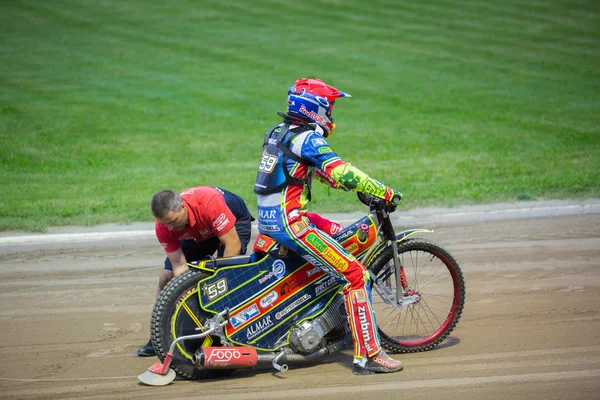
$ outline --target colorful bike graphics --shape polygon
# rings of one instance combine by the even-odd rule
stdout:
[[[289,257],[279,255],[277,245],[272,241],[267,253],[254,253],[250,260],[258,254],[264,254],[260,260],[239,265],[221,267],[211,276],[199,282],[198,291],[201,309],[215,314],[224,309],[230,309],[230,322],[226,328],[226,336],[231,342],[241,345],[249,345],[261,350],[274,350],[288,344],[288,333],[293,326],[307,319],[312,319],[324,311],[344,285],[345,281],[333,277],[297,256]],[[333,236],[348,250],[357,257],[366,252],[376,240],[377,230],[374,221],[367,216]],[[202,263],[199,267],[207,267],[211,261]]]

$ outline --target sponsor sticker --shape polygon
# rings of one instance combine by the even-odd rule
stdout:
[[[362,290],[355,290],[357,291],[353,291],[353,296],[355,304],[356,303],[365,303],[366,301],[366,296],[364,291]]]
[[[272,221],[276,221],[276,216],[277,210],[273,209],[259,209],[259,217],[261,220]]]
[[[297,236],[302,236],[308,229],[309,228],[307,223],[302,220],[299,221],[291,225],[292,230],[295,234]]]
[[[278,298],[279,297],[277,292],[276,291],[272,291],[267,294],[261,298],[260,302],[260,306],[264,309],[273,304]]]
[[[300,220],[302,217],[303,213],[301,214],[299,210],[295,209],[296,210],[292,210],[288,215],[288,221],[293,222]]]
[[[225,228],[226,228],[229,223],[229,219],[227,217],[224,213],[221,213],[213,223],[213,225],[217,231],[221,231]]]
[[[353,235],[355,232],[351,231],[353,230],[349,230],[337,236],[336,239],[338,241],[340,241],[349,237]]]
[[[370,343],[371,339],[370,326],[371,324],[368,317],[367,318],[367,313],[366,306],[358,306],[358,310],[360,326],[362,335],[364,340],[364,345],[370,353],[373,349]]]
[[[346,250],[350,252],[351,253],[353,253],[359,249],[359,246],[355,243],[351,243],[347,248],[346,246]]]
[[[315,296],[319,296],[321,294],[325,292],[335,284],[336,282],[335,278],[331,277],[327,277],[327,278],[316,285],[315,290]]]
[[[284,276],[286,271],[286,267],[285,263],[281,260],[276,260],[273,264],[273,271],[276,277],[280,278]]]
[[[307,116],[312,119],[319,124],[323,125],[326,121],[323,116],[322,116],[318,114],[313,111],[309,111],[304,105],[302,105],[299,110],[301,113]]]
[[[321,253],[322,253],[327,249],[327,245],[315,234],[313,233],[309,233],[306,238],[307,241],[312,245]]]
[[[304,294],[303,296],[297,299],[282,310],[281,311],[276,313],[275,316],[276,319],[279,320],[301,305],[307,301],[311,298],[311,294]]]
[[[288,282],[283,283],[283,284],[280,289],[280,295],[283,297],[287,294],[294,292],[297,289],[304,286],[308,283],[308,278],[303,278],[305,279],[297,280],[291,280]]]
[[[326,141],[324,139],[320,138],[316,138],[311,140],[312,144],[317,147],[320,146],[322,146],[326,144]]]
[[[226,217],[225,213],[222,213],[214,220],[213,225],[213,226],[217,226],[221,224],[227,220],[227,215]]]
[[[284,276],[286,271],[286,267],[285,263],[281,260],[277,260],[273,263],[272,268],[272,270],[258,280],[260,284],[261,284],[274,277],[278,278],[278,279]]]
[[[319,169],[317,169],[316,172],[317,175],[323,179],[326,180],[329,185],[335,188],[338,184],[338,182],[330,176],[328,175],[323,171]]]
[[[273,322],[270,315],[267,315],[263,320],[259,321],[248,327],[247,331],[247,340],[250,340],[257,336],[273,325]]]
[[[332,223],[331,227],[330,228],[330,234],[333,235],[334,235],[342,230],[343,228],[342,226],[336,223]]]
[[[349,266],[347,261],[339,254],[331,248],[327,248],[322,254],[325,259],[333,266],[339,271],[342,272],[346,270]]]
[[[263,231],[276,232],[281,230],[280,226],[274,225],[258,224],[259,230]]]
[[[242,357],[242,353],[236,348],[230,348],[224,347],[222,348],[212,348],[206,362],[207,365],[219,365],[224,366],[229,365],[233,361],[238,360]]]
[[[249,321],[260,314],[257,304],[252,304],[251,306],[238,313],[230,318],[231,325],[235,328],[237,328],[242,325]]]
[[[280,289],[280,294],[282,297],[289,293],[290,293],[291,289],[290,286],[291,286],[289,282],[284,282]]]

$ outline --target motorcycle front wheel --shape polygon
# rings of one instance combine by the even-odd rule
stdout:
[[[452,255],[444,248],[427,240],[416,238],[398,242],[398,255],[403,271],[401,275],[403,282],[401,290],[406,304],[399,308],[387,303],[373,290],[373,302],[382,346],[391,353],[410,353],[430,350],[444,341],[450,334],[458,323],[464,307],[465,297],[465,283],[460,267]],[[378,284],[386,288],[389,293],[396,293],[396,278],[392,248],[388,245],[370,264],[369,269],[377,276]]]

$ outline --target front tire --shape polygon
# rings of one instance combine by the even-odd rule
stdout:
[[[461,269],[452,255],[441,246],[423,239],[408,239],[398,243],[398,256],[404,269],[407,286],[402,289],[404,295],[419,299],[413,303],[397,308],[387,304],[378,296],[374,296],[373,300],[382,346],[391,353],[409,353],[427,351],[438,345],[448,337],[458,323],[464,307],[465,297],[465,284]],[[388,246],[374,260],[369,267],[383,284],[395,292],[396,288],[392,248]]]
[[[195,328],[203,326],[213,315],[201,309],[198,294],[198,281],[205,279],[208,275],[196,269],[189,269],[170,281],[162,291],[154,306],[151,322],[151,338],[160,360],[163,362],[173,341],[178,337],[202,333]],[[224,371],[206,370],[192,363],[191,358],[195,351],[202,346],[214,345],[215,338],[209,336],[201,339],[187,340],[178,344],[174,349],[171,367],[180,378],[195,380],[212,378],[222,375]]]

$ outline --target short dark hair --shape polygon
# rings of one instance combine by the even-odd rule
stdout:
[[[161,190],[154,194],[151,203],[151,209],[152,213],[155,218],[161,218],[170,211],[180,211],[183,201],[179,194],[172,190]]]

